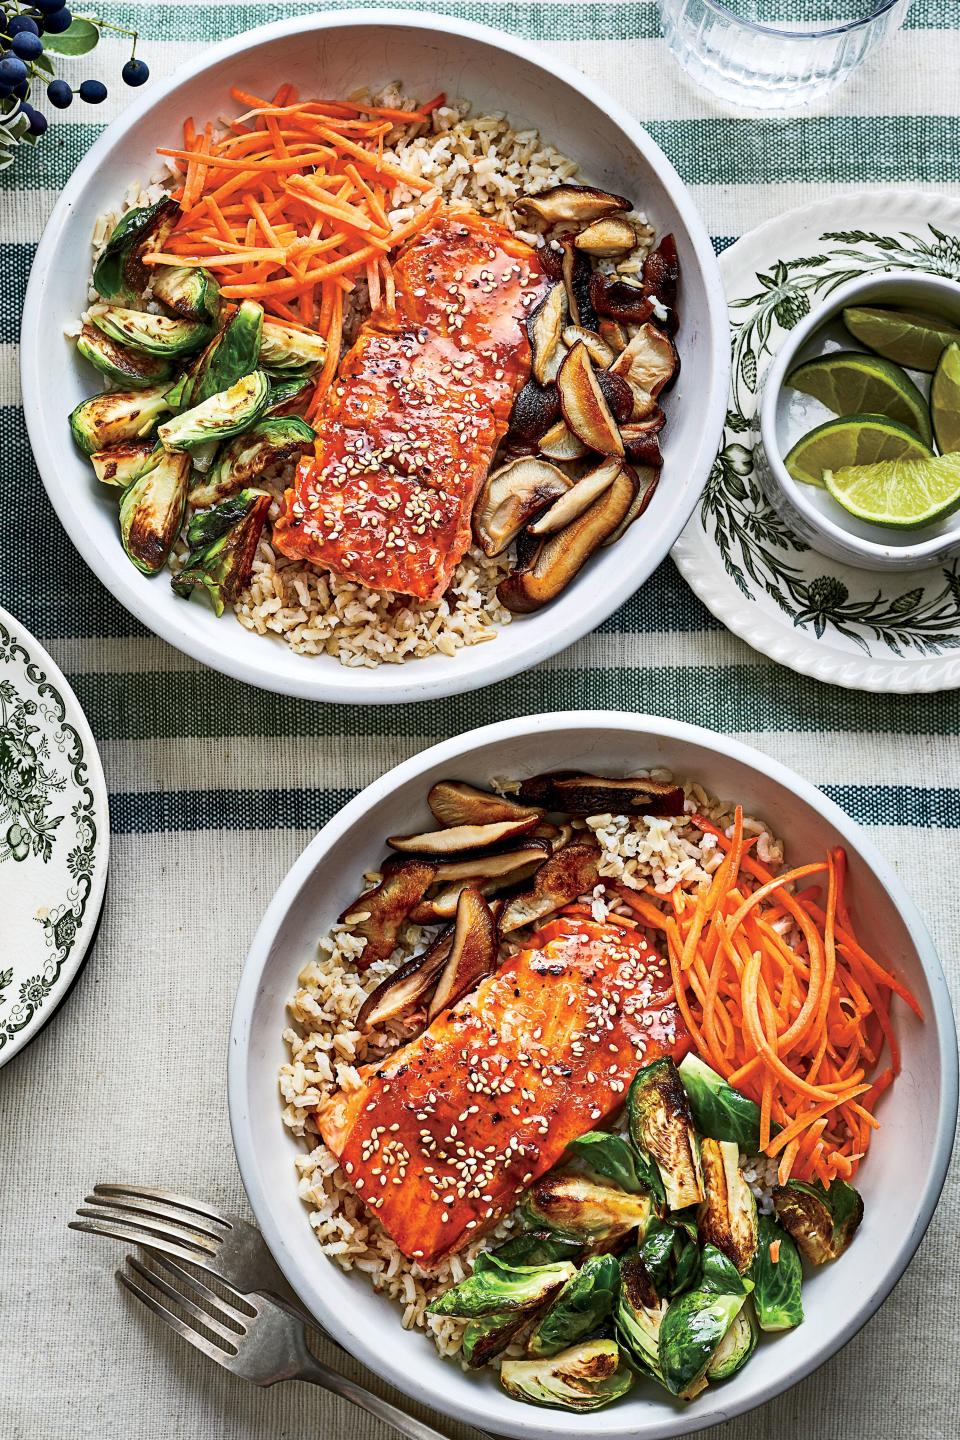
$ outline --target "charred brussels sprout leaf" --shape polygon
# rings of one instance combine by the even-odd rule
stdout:
[[[730,1378],[746,1364],[756,1347],[758,1339],[757,1327],[748,1306],[744,1306],[736,1317],[714,1353],[707,1367],[706,1376],[708,1380],[719,1381]]]
[[[92,323],[106,335],[117,342],[159,357],[167,358],[190,354],[208,341],[211,328],[198,322],[117,306],[109,306],[91,315]]]
[[[119,516],[122,545],[128,557],[141,572],[148,575],[157,574],[163,567],[182,523],[187,497],[190,464],[188,456],[170,453],[159,446],[142,473],[128,486],[121,499]]]
[[[601,1185],[575,1174],[550,1174],[535,1184],[523,1199],[522,1212],[525,1222],[532,1228],[547,1227],[558,1234],[586,1243],[615,1240],[636,1229],[644,1232],[653,1211],[649,1196],[630,1194],[608,1185]]]
[[[639,1249],[639,1255],[652,1282],[658,1290],[666,1291],[668,1277],[674,1255],[676,1232],[672,1226],[665,1221],[652,1218]]]
[[[247,485],[271,465],[300,452],[312,444],[316,433],[306,422],[296,417],[265,417],[249,430],[227,442],[219,453],[214,464],[204,477],[190,491],[190,504],[196,507],[208,506]]]
[[[742,1151],[753,1154],[760,1150],[759,1120],[761,1111],[756,1103],[733,1088],[715,1071],[691,1051],[680,1064],[678,1073],[686,1091],[696,1129],[702,1135],[716,1140],[736,1143]]]
[[[730,1259],[717,1247],[710,1243],[703,1245],[701,1256],[701,1268],[698,1289],[715,1293],[748,1294],[753,1288],[753,1280],[742,1275]]]
[[[741,1273],[746,1272],[752,1263],[757,1246],[757,1208],[755,1198],[739,1167],[739,1148],[736,1143],[705,1138],[701,1145],[701,1160],[705,1191],[705,1198],[698,1210],[698,1229],[701,1242],[708,1242],[722,1250]]]
[[[611,1254],[590,1257],[577,1274],[570,1279],[549,1306],[536,1325],[528,1341],[528,1352],[534,1356],[550,1356],[575,1343],[599,1332],[613,1311],[619,1280],[619,1264]]]
[[[834,1180],[828,1189],[819,1182],[812,1184],[792,1179],[785,1186],[774,1187],[773,1198],[777,1217],[796,1243],[804,1257],[816,1265],[838,1258],[848,1246],[863,1217],[863,1202],[858,1192],[843,1180]]]
[[[169,361],[131,349],[86,323],[77,338],[77,352],[111,382],[125,387],[144,388],[156,386],[170,375]]]
[[[69,418],[72,434],[79,448],[88,455],[115,445],[144,438],[152,432],[161,416],[170,409],[166,384],[147,390],[135,390],[95,395],[75,407]]]
[[[567,1259],[576,1259],[583,1247],[580,1242],[545,1231],[534,1230],[523,1233],[506,1242],[489,1254],[503,1264],[514,1266],[537,1266]],[[483,1258],[482,1254],[478,1259],[478,1264]]]
[[[708,1366],[728,1331],[744,1306],[746,1294],[719,1293],[698,1289],[683,1294],[671,1301],[661,1323],[659,1339],[659,1360],[664,1383],[671,1393],[690,1400],[705,1387]]]
[[[632,1386],[633,1376],[629,1368],[622,1362],[618,1345],[613,1340],[602,1339],[585,1342],[550,1358],[530,1360],[507,1360],[502,1365],[500,1375],[502,1386],[513,1398],[542,1406],[581,1412],[592,1411],[622,1397]]]
[[[244,300],[220,331],[198,357],[191,368],[182,399],[182,405],[196,405],[229,388],[247,375],[258,369],[263,327],[263,308],[253,300]]]
[[[470,1319],[486,1317],[504,1312],[527,1311],[538,1308],[548,1300],[577,1273],[573,1264],[565,1261],[543,1266],[509,1266],[487,1252],[479,1257],[472,1274],[429,1303],[428,1313]]]
[[[250,428],[260,418],[266,405],[269,392],[269,381],[262,371],[254,371],[224,390],[181,413],[160,427],[160,437],[164,445],[170,450],[192,450],[213,440],[228,439]]]
[[[104,300],[135,299],[142,295],[151,277],[143,263],[143,254],[160,248],[179,220],[181,212],[178,204],[171,197],[165,197],[150,207],[130,210],[123,215],[110,236],[96,264],[93,279],[95,289]]]
[[[630,1193],[645,1193],[651,1189],[648,1177],[644,1172],[643,1159],[622,1136],[602,1131],[590,1131],[574,1140],[568,1148],[568,1159],[575,1169],[612,1181],[621,1189]]]
[[[488,1316],[471,1320],[465,1326],[461,1341],[462,1352],[467,1364],[473,1368],[480,1368],[486,1365],[509,1345],[516,1335],[529,1321],[529,1313],[525,1311],[499,1311]]]
[[[314,369],[324,363],[327,349],[326,342],[321,335],[294,329],[274,320],[264,320],[260,358],[261,367],[272,372],[283,372],[307,368]]]
[[[664,1057],[638,1071],[631,1085],[628,1098],[628,1110],[631,1140],[638,1149],[648,1152],[656,1162],[663,1182],[667,1204],[671,1210],[681,1209],[704,1199],[698,1146],[686,1094],[672,1059]]]
[[[155,266],[151,288],[154,298],[183,318],[209,325],[216,324],[220,309],[220,295],[218,283],[210,272],[201,267]]]
[[[270,503],[269,493],[247,488],[209,510],[194,515],[187,529],[187,539],[191,549],[184,566],[171,582],[174,592],[183,598],[188,598],[197,586],[206,589],[216,614],[221,615],[227,603],[234,601],[248,584],[257,547]]]
[[[753,1297],[760,1328],[766,1331],[789,1330],[803,1321],[802,1293],[802,1267],[798,1251],[791,1236],[766,1215],[760,1215],[759,1220],[759,1243],[750,1273],[755,1286]],[[777,1261],[772,1259],[771,1246],[777,1255]]]
[[[615,1316],[618,1337],[633,1360],[663,1384],[659,1361],[659,1337],[660,1327],[667,1308],[667,1302],[661,1299],[639,1252],[633,1252],[623,1257],[620,1263],[620,1288]]]

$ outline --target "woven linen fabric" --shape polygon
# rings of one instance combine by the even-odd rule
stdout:
[[[640,592],[593,635],[530,673],[456,699],[384,709],[322,705],[265,694],[207,671],[147,633],[88,572],[50,508],[29,452],[17,391],[16,346],[22,295],[35,245],[60,188],[95,137],[131,96],[119,83],[122,48],[109,40],[67,72],[107,80],[111,98],[97,110],[77,104],[0,179],[0,601],[48,646],[80,696],[101,749],[111,796],[113,853],[101,935],[72,997],[36,1041],[0,1073],[0,1440],[195,1440],[221,1434],[235,1440],[385,1440],[388,1430],[314,1388],[289,1384],[264,1393],[229,1377],[160,1326],[113,1281],[121,1247],[67,1231],[69,1215],[97,1179],[150,1182],[246,1210],[226,1122],[225,1058],[232,997],[247,946],[274,888],[311,835],[359,787],[436,740],[515,715],[577,706],[649,711],[730,732],[811,778],[868,828],[924,912],[956,992],[960,854],[960,702],[956,693],[913,698],[858,695],[798,677],[757,655],[718,626],[666,561]],[[955,0],[915,0],[904,29],[816,113],[795,119],[723,118],[688,85],[665,50],[652,0],[521,3],[468,0],[429,7],[509,29],[586,72],[647,125],[690,186],[718,248],[784,209],[850,189],[912,182],[960,195],[960,7]],[[862,1334],[818,1372],[767,1406],[722,1428],[727,1440],[938,1440],[955,1431],[960,1350],[960,1295],[955,1272],[960,1195],[954,1178],[909,1272]],[[315,7],[311,3],[131,2],[98,7],[104,18],[139,26],[142,52],[157,79],[216,39]],[[323,1346],[320,1354],[360,1373]]]

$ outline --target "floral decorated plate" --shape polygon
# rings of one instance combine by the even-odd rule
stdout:
[[[683,576],[717,619],[759,651],[801,673],[830,683],[873,692],[930,692],[960,686],[960,561],[909,573],[859,571],[822,556],[795,537],[765,499],[755,470],[759,394],[763,376],[786,332],[844,282],[863,274],[908,268],[960,281],[960,202],[914,190],[879,190],[835,198],[795,210],[755,229],[722,254],[720,262],[728,298],[733,360],[730,401],[723,441],[700,505],[671,552]]]
[[[91,944],[105,891],[109,846],[108,802],[102,767],[90,728],[73,692],[50,657],[13,617],[0,607],[0,1005],[0,1067],[34,1038],[66,995]]]

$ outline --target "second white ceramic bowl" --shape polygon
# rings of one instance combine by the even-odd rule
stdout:
[[[960,325],[960,283],[910,270],[859,277],[834,289],[824,303],[813,310],[789,333],[765,377],[759,414],[761,443],[758,453],[758,475],[771,504],[799,537],[821,554],[858,568],[896,571],[917,570],[936,566],[960,553],[960,510],[932,525],[917,530],[885,528],[848,515],[826,490],[793,480],[782,460],[797,436],[789,437],[787,422],[790,394],[784,380],[799,363],[834,349],[863,349],[843,333],[840,317],[842,308],[853,305],[895,306],[938,315],[951,324]]]
[[[94,572],[131,613],[171,644],[215,669],[272,691],[340,702],[389,703],[419,700],[468,691],[510,676],[552,655],[597,626],[633,593],[665,557],[697,502],[716,452],[726,404],[729,351],[725,298],[713,249],[688,193],[667,158],[636,121],[583,76],[518,38],[459,19],[400,11],[304,13],[213,46],[133,103],[90,150],[62,192],[38,248],[25,301],[21,360],[23,400],[33,452],[49,495],[68,534]],[[98,215],[116,204],[132,183],[157,173],[156,147],[176,140],[186,115],[213,116],[231,108],[230,85],[271,95],[283,79],[307,95],[344,96],[362,86],[378,87],[397,79],[415,96],[440,92],[471,101],[475,112],[505,111],[518,128],[530,126],[578,162],[591,181],[633,198],[660,233],[675,233],[681,266],[679,350],[682,368],[669,397],[669,421],[663,437],[664,477],[647,512],[616,547],[601,551],[555,603],[502,629],[493,641],[457,652],[375,669],[344,668],[331,656],[301,656],[278,640],[251,635],[229,614],[218,621],[205,603],[181,601],[172,593],[167,576],[144,577],[126,560],[117,535],[116,500],[99,487],[72,442],[66,416],[94,387],[92,374],[63,335],[86,304],[91,235]]]
[[[957,1110],[957,1040],[946,983],[930,938],[903,886],[861,829],[811,784],[759,752],[704,729],[659,718],[602,712],[531,716],[476,730],[427,750],[378,779],[347,805],[314,839],[278,889],[251,947],[238,990],[231,1029],[228,1080],[231,1125],[240,1171],[258,1222],[272,1251],[307,1308],[354,1355],[411,1397],[486,1431],[533,1440],[583,1436],[660,1440],[721,1422],[778,1394],[822,1363],[859,1329],[885,1298],[912,1256],[930,1220],[946,1174]],[[685,1405],[642,1383],[623,1401],[590,1415],[542,1410],[508,1399],[491,1372],[469,1374],[439,1357],[424,1333],[403,1331],[397,1306],[374,1292],[361,1272],[346,1273],[322,1254],[298,1194],[294,1161],[301,1146],[283,1127],[277,1076],[287,1056],[282,1037],[297,976],[338,914],[356,896],[360,875],[381,862],[387,833],[433,824],[425,800],[430,785],[444,777],[488,787],[493,776],[527,776],[546,769],[577,768],[624,775],[655,764],[699,781],[709,792],[742,801],[748,813],[769,817],[787,843],[791,864],[822,858],[827,846],[844,845],[849,856],[850,900],[866,947],[874,949],[914,990],[928,1018],[924,1025],[898,1004],[895,1023],[903,1051],[903,1072],[877,1108],[881,1126],[858,1180],[866,1204],[863,1227],[841,1262],[820,1268],[804,1285],[805,1322],[790,1334],[765,1337],[743,1372]]]

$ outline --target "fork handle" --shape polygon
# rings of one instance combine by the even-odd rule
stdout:
[[[384,1422],[409,1440],[449,1440],[446,1435],[357,1384],[345,1376],[331,1369],[315,1358],[311,1356],[295,1378],[321,1387],[337,1395]]]

